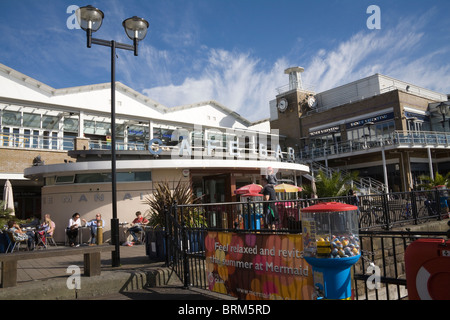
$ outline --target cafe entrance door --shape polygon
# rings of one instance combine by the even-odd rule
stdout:
[[[228,174],[220,174],[222,175],[207,176],[203,177],[204,183],[203,182],[204,190],[204,195],[205,193],[204,202],[207,203],[221,203],[226,202],[226,197],[227,199],[226,193],[229,188],[226,184]]]

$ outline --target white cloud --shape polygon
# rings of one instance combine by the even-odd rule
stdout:
[[[195,78],[187,77],[182,84],[162,86],[143,90],[144,94],[161,103],[170,107],[210,100],[215,100],[253,121],[268,117],[269,113],[268,105],[270,100],[275,97],[275,89],[280,83],[287,82],[286,77],[283,73],[286,64],[282,59],[274,64],[269,70],[265,70],[259,60],[247,54],[211,49],[208,54],[208,61],[201,73]]]
[[[403,69],[406,65],[405,61],[415,61],[416,58],[410,53],[418,47],[423,37],[423,33],[417,30],[407,22],[400,22],[396,27],[386,31],[372,31],[364,30],[354,35],[348,40],[341,43],[336,47],[329,50],[320,49],[312,59],[310,64],[306,66],[305,77],[306,82],[314,84],[316,91],[320,92],[373,74],[378,72],[393,76],[387,73],[392,71],[392,66],[396,66],[397,71]],[[408,79],[400,79],[408,82]],[[402,76],[400,71],[399,75]]]
[[[269,101],[276,97],[276,88],[288,84],[288,77],[283,73],[286,68],[298,65],[305,67],[305,71],[302,75],[304,84],[312,84],[317,93],[376,73],[380,73],[430,89],[445,93],[450,93],[450,63],[442,63],[450,52],[449,46],[433,50],[427,47],[426,40],[425,26],[428,20],[422,17],[421,19],[402,19],[396,26],[375,31],[371,30],[363,30],[353,35],[349,39],[329,48],[321,48],[307,61],[291,61],[286,57],[281,57],[271,65],[248,53],[226,51],[221,49],[209,49],[202,46],[201,62],[195,61],[195,75],[190,74],[176,84],[170,79],[174,76],[167,70],[157,70],[167,76],[161,76],[167,80],[168,85],[145,89],[142,92],[155,100],[169,107],[194,103],[214,99],[252,121],[263,119],[269,116]],[[173,57],[168,56],[158,58],[168,64]]]

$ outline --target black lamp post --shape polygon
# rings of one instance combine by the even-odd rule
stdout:
[[[102,11],[90,5],[79,8],[76,12],[76,17],[81,28],[86,31],[87,39],[87,47],[90,48],[92,44],[106,46],[111,48],[111,161],[112,183],[112,208],[111,231],[112,242],[115,246],[115,251],[112,252],[112,266],[116,267],[120,266],[119,223],[117,216],[117,203],[116,180],[116,141],[115,118],[115,68],[116,48],[132,51],[136,57],[138,54],[138,42],[144,39],[147,33],[149,23],[145,20],[136,16],[124,20],[122,24],[128,37],[133,41],[133,45],[118,43],[113,40],[109,41],[92,38],[92,33],[97,31],[101,27],[104,16]]]

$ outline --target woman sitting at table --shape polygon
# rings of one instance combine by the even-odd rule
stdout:
[[[11,220],[9,221],[8,222],[8,231],[11,232],[15,241],[20,241],[27,240],[28,249],[33,251],[34,247],[33,245],[34,243],[34,234],[32,231],[26,232],[22,231],[20,227],[15,221]]]
[[[49,214],[45,214],[44,216],[44,220],[40,226],[38,231],[37,232],[39,233],[40,237],[45,244],[45,239],[47,235],[49,236],[53,236],[53,233],[55,229],[55,224],[51,219]]]
[[[69,221],[69,224],[66,233],[68,237],[69,241],[69,245],[72,247],[75,246],[76,237],[78,236],[78,228],[81,227],[81,223],[80,214],[78,213],[74,213]]]

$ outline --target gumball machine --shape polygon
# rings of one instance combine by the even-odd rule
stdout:
[[[327,203],[320,203],[309,207],[302,210],[303,255],[305,259],[312,267],[315,286],[317,290],[317,299],[351,299],[351,267],[360,259],[360,243],[358,235],[358,218],[356,206],[335,202],[329,202]]]

